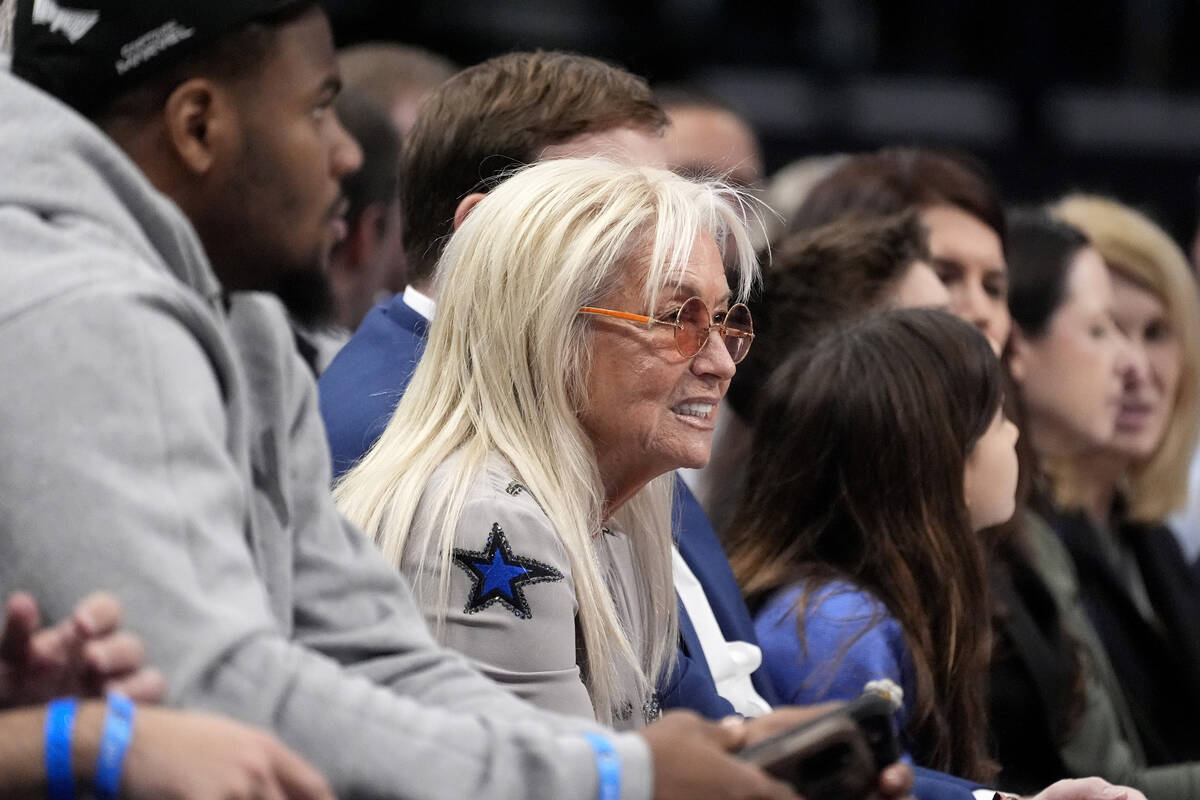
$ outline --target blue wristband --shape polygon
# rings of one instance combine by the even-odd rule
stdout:
[[[584,734],[585,739],[589,742],[595,754],[597,772],[598,776],[598,800],[619,800],[621,788],[621,765],[620,760],[611,742],[606,736],[596,733],[589,732]]]
[[[53,701],[48,705],[45,722],[45,766],[47,782],[47,792],[49,800],[75,800],[75,783],[72,765],[71,751],[74,722],[78,704],[74,698],[60,698]]]
[[[94,782],[94,791],[96,800],[115,800],[118,796],[123,763],[132,734],[135,706],[132,700],[121,694],[113,692],[108,695],[107,708],[97,760]]]

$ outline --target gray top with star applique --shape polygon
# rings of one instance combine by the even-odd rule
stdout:
[[[578,605],[570,565],[556,531],[530,491],[520,483],[514,470],[503,457],[492,455],[471,486],[455,533],[448,594],[442,598],[434,543],[423,567],[414,549],[405,554],[400,568],[413,581],[414,591],[428,623],[442,643],[467,655],[482,672],[525,700],[546,709],[579,716],[596,716],[580,672],[576,619]],[[644,634],[640,629],[642,594],[631,579],[634,574],[631,543],[624,534],[607,530],[596,539],[596,555],[619,616],[634,642]],[[409,541],[420,542],[432,523],[432,499],[441,495],[453,457],[432,473],[416,513]],[[644,722],[645,713],[631,714],[627,708],[614,710],[617,727],[638,727]],[[653,699],[642,709],[653,715]]]

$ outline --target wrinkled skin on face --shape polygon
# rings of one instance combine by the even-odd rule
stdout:
[[[717,331],[694,358],[684,358],[676,347],[672,326],[640,324],[599,316],[592,318],[592,365],[587,380],[587,402],[579,418],[594,447],[612,510],[652,479],[680,467],[702,467],[708,460],[719,406],[736,368]],[[713,314],[727,310],[732,302],[720,254],[712,237],[704,233],[697,240],[678,286],[669,285],[660,292],[656,308],[644,308],[645,255],[632,260],[619,287],[598,304],[603,307],[665,319],[671,317],[684,301],[693,296],[701,298]]]
[[[1156,295],[1113,272],[1114,319],[1134,352],[1130,368],[1125,371],[1119,409],[1113,438],[1109,449],[1119,455],[1135,459],[1145,459],[1154,454],[1161,442],[1174,409],[1182,366],[1182,350],[1177,334],[1170,326],[1164,304]]]

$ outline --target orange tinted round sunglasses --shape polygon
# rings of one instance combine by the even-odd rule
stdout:
[[[579,313],[602,315],[633,322],[642,323],[670,325],[674,327],[674,339],[678,351],[684,358],[692,358],[699,354],[708,340],[714,327],[719,331],[723,342],[733,362],[738,364],[747,354],[754,336],[752,319],[748,308],[740,303],[731,306],[728,311],[710,315],[706,304],[698,297],[691,297],[682,304],[679,309],[664,319],[614,310],[587,306],[579,308]]]

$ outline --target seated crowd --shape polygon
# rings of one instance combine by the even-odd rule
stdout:
[[[8,797],[261,798],[798,798],[797,788],[737,753],[871,691],[890,699],[901,758],[864,777],[876,798],[994,798],[1007,791],[1052,800],[1199,798],[1200,576],[1167,521],[1188,503],[1188,468],[1200,434],[1200,303],[1184,254],[1152,220],[1110,198],[1075,194],[1041,208],[1007,211],[982,167],[968,158],[920,148],[889,148],[808,165],[783,215],[759,200],[763,163],[750,127],[720,101],[676,88],[657,96],[641,78],[588,56],[513,52],[461,70],[430,54],[380,44],[336,54],[327,15],[312,0],[115,0],[98,12],[0,0],[0,197],[0,516],[0,591],[8,600],[0,644],[0,780]]]

